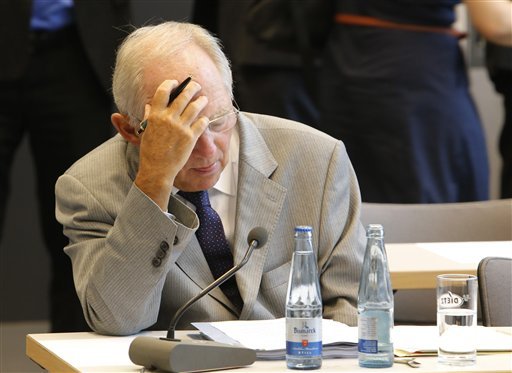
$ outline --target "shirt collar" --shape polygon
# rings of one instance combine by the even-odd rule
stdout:
[[[239,135],[238,128],[236,125],[232,131],[229,149],[229,160],[226,166],[221,174],[219,179],[213,188],[218,191],[225,194],[232,196],[236,195],[238,175],[239,147]]]

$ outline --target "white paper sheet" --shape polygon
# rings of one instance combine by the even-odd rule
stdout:
[[[206,323],[191,323],[200,331],[209,338],[218,342],[230,344],[239,344],[257,351],[258,358],[265,359],[283,359],[285,354],[286,346],[286,339],[285,318],[269,320],[239,321],[230,321]],[[358,334],[357,327],[350,327],[345,324],[323,318],[322,325],[322,331],[323,353],[324,357],[330,357],[334,358],[345,357],[354,357],[357,352],[356,346],[358,339]]]

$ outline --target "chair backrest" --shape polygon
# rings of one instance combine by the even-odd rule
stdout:
[[[512,326],[512,258],[488,257],[481,260],[477,270],[479,285],[479,295],[482,317],[482,322],[484,326]]]
[[[386,243],[442,242],[485,241],[491,241],[512,240],[512,199],[435,204],[397,204],[363,203],[362,207],[361,220],[365,226],[371,223],[376,223],[384,225]]]

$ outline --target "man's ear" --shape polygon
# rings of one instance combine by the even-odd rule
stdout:
[[[135,128],[130,125],[128,117],[129,116],[118,113],[113,113],[111,116],[111,121],[113,125],[116,129],[119,134],[126,140],[131,143],[135,145],[140,145],[140,136],[136,134]]]

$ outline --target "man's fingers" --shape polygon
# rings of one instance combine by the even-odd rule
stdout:
[[[152,105],[155,109],[162,109],[167,107],[168,103],[169,96],[171,91],[179,85],[178,81],[174,80],[166,80],[160,84],[156,90],[154,95],[151,101]]]
[[[192,123],[191,128],[191,129],[196,137],[197,138],[199,138],[204,132],[207,128],[209,124],[209,120],[207,116],[202,116]]]
[[[186,108],[189,103],[191,102],[201,89],[201,85],[195,81],[191,81],[176,98],[172,102],[168,102],[168,106],[173,110],[175,110],[181,114]]]

